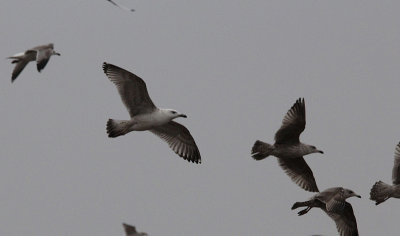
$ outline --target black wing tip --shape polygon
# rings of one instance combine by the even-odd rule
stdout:
[[[189,162],[191,162],[197,164],[201,164],[201,157],[199,152],[197,151],[196,155],[192,156],[186,156],[182,155],[181,157],[188,161]]]
[[[103,62],[102,66],[104,73],[108,74],[107,73],[107,72],[109,64],[107,62]]]

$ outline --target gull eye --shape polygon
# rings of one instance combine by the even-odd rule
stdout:
[[[176,114],[178,112],[174,111],[171,111],[172,114]]]

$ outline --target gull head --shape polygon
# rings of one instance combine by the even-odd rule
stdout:
[[[56,55],[60,56],[60,53],[57,52],[53,50],[52,53],[52,55]]]
[[[312,153],[319,153],[323,154],[324,152],[316,148],[315,146],[311,145],[307,145],[308,152],[311,154]]]
[[[351,190],[349,189],[343,189],[343,194],[344,198],[355,197],[361,198],[362,197]]]
[[[179,117],[187,118],[188,117],[184,114],[172,109],[162,109],[164,114],[169,118],[171,119],[169,120],[172,120]]]

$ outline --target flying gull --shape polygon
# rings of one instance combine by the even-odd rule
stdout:
[[[385,201],[390,198],[400,198],[400,143],[398,143],[395,149],[394,158],[394,164],[392,172],[392,179],[393,185],[390,185],[385,183],[381,181],[376,182],[373,186],[370,192],[370,199],[375,201],[376,206],[377,205]]]
[[[354,215],[353,209],[350,203],[346,202],[347,198],[354,196],[360,198],[362,197],[351,190],[340,187],[336,187],[334,188],[330,188],[320,193],[315,194],[309,201],[301,202],[297,202],[293,205],[291,209],[293,210],[300,207],[308,207],[298,212],[299,216],[307,213],[310,209],[314,207],[321,208],[330,217],[335,221],[336,225],[338,231],[340,236],[359,236],[358,232],[356,219]]]
[[[127,11],[133,12],[136,10],[132,9],[131,9],[127,7],[117,3],[115,1],[111,0],[107,0],[107,1],[120,8]]]
[[[305,112],[305,106],[304,99],[299,98],[287,113],[283,120],[282,125],[275,135],[275,144],[271,145],[267,143],[257,140],[252,148],[252,157],[256,160],[261,160],[271,155],[277,157],[280,165],[289,177],[302,188],[308,191],[315,192],[319,191],[314,177],[312,171],[305,161],[303,157],[305,155],[313,153],[324,153],[314,146],[306,144],[300,142],[299,137],[305,128],[306,121]]]
[[[146,233],[141,233],[137,232],[135,227],[127,224],[123,223],[124,231],[125,229],[126,236],[148,236],[148,234]]]
[[[104,72],[107,76],[116,86],[123,102],[129,112],[131,120],[117,120],[109,119],[107,123],[107,130],[108,136],[112,138],[127,134],[132,131],[143,131],[148,130],[168,143],[171,149],[177,154],[184,159],[196,163],[201,163],[201,158],[200,153],[196,145],[195,141],[186,127],[172,120],[179,117],[187,118],[186,115],[171,109],[161,109],[156,107],[149,96],[145,83],[141,78],[130,72],[111,64],[104,62],[103,67]]]
[[[30,61],[36,61],[37,63],[37,70],[40,72],[45,67],[49,60],[52,55],[56,55],[60,56],[60,53],[55,52],[54,50],[54,46],[51,42],[50,44],[38,46],[21,53],[16,54],[10,57],[8,57],[8,59],[12,59],[12,64],[16,63],[16,65],[12,73],[12,82],[16,79],[21,72]]]

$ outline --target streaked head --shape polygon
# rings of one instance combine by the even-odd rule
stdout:
[[[360,198],[362,197],[351,190],[349,189],[343,189],[343,197],[345,198],[354,197],[352,196]]]
[[[320,150],[318,150],[315,146],[311,145],[308,145],[309,153],[319,153],[323,154],[324,152]]]

